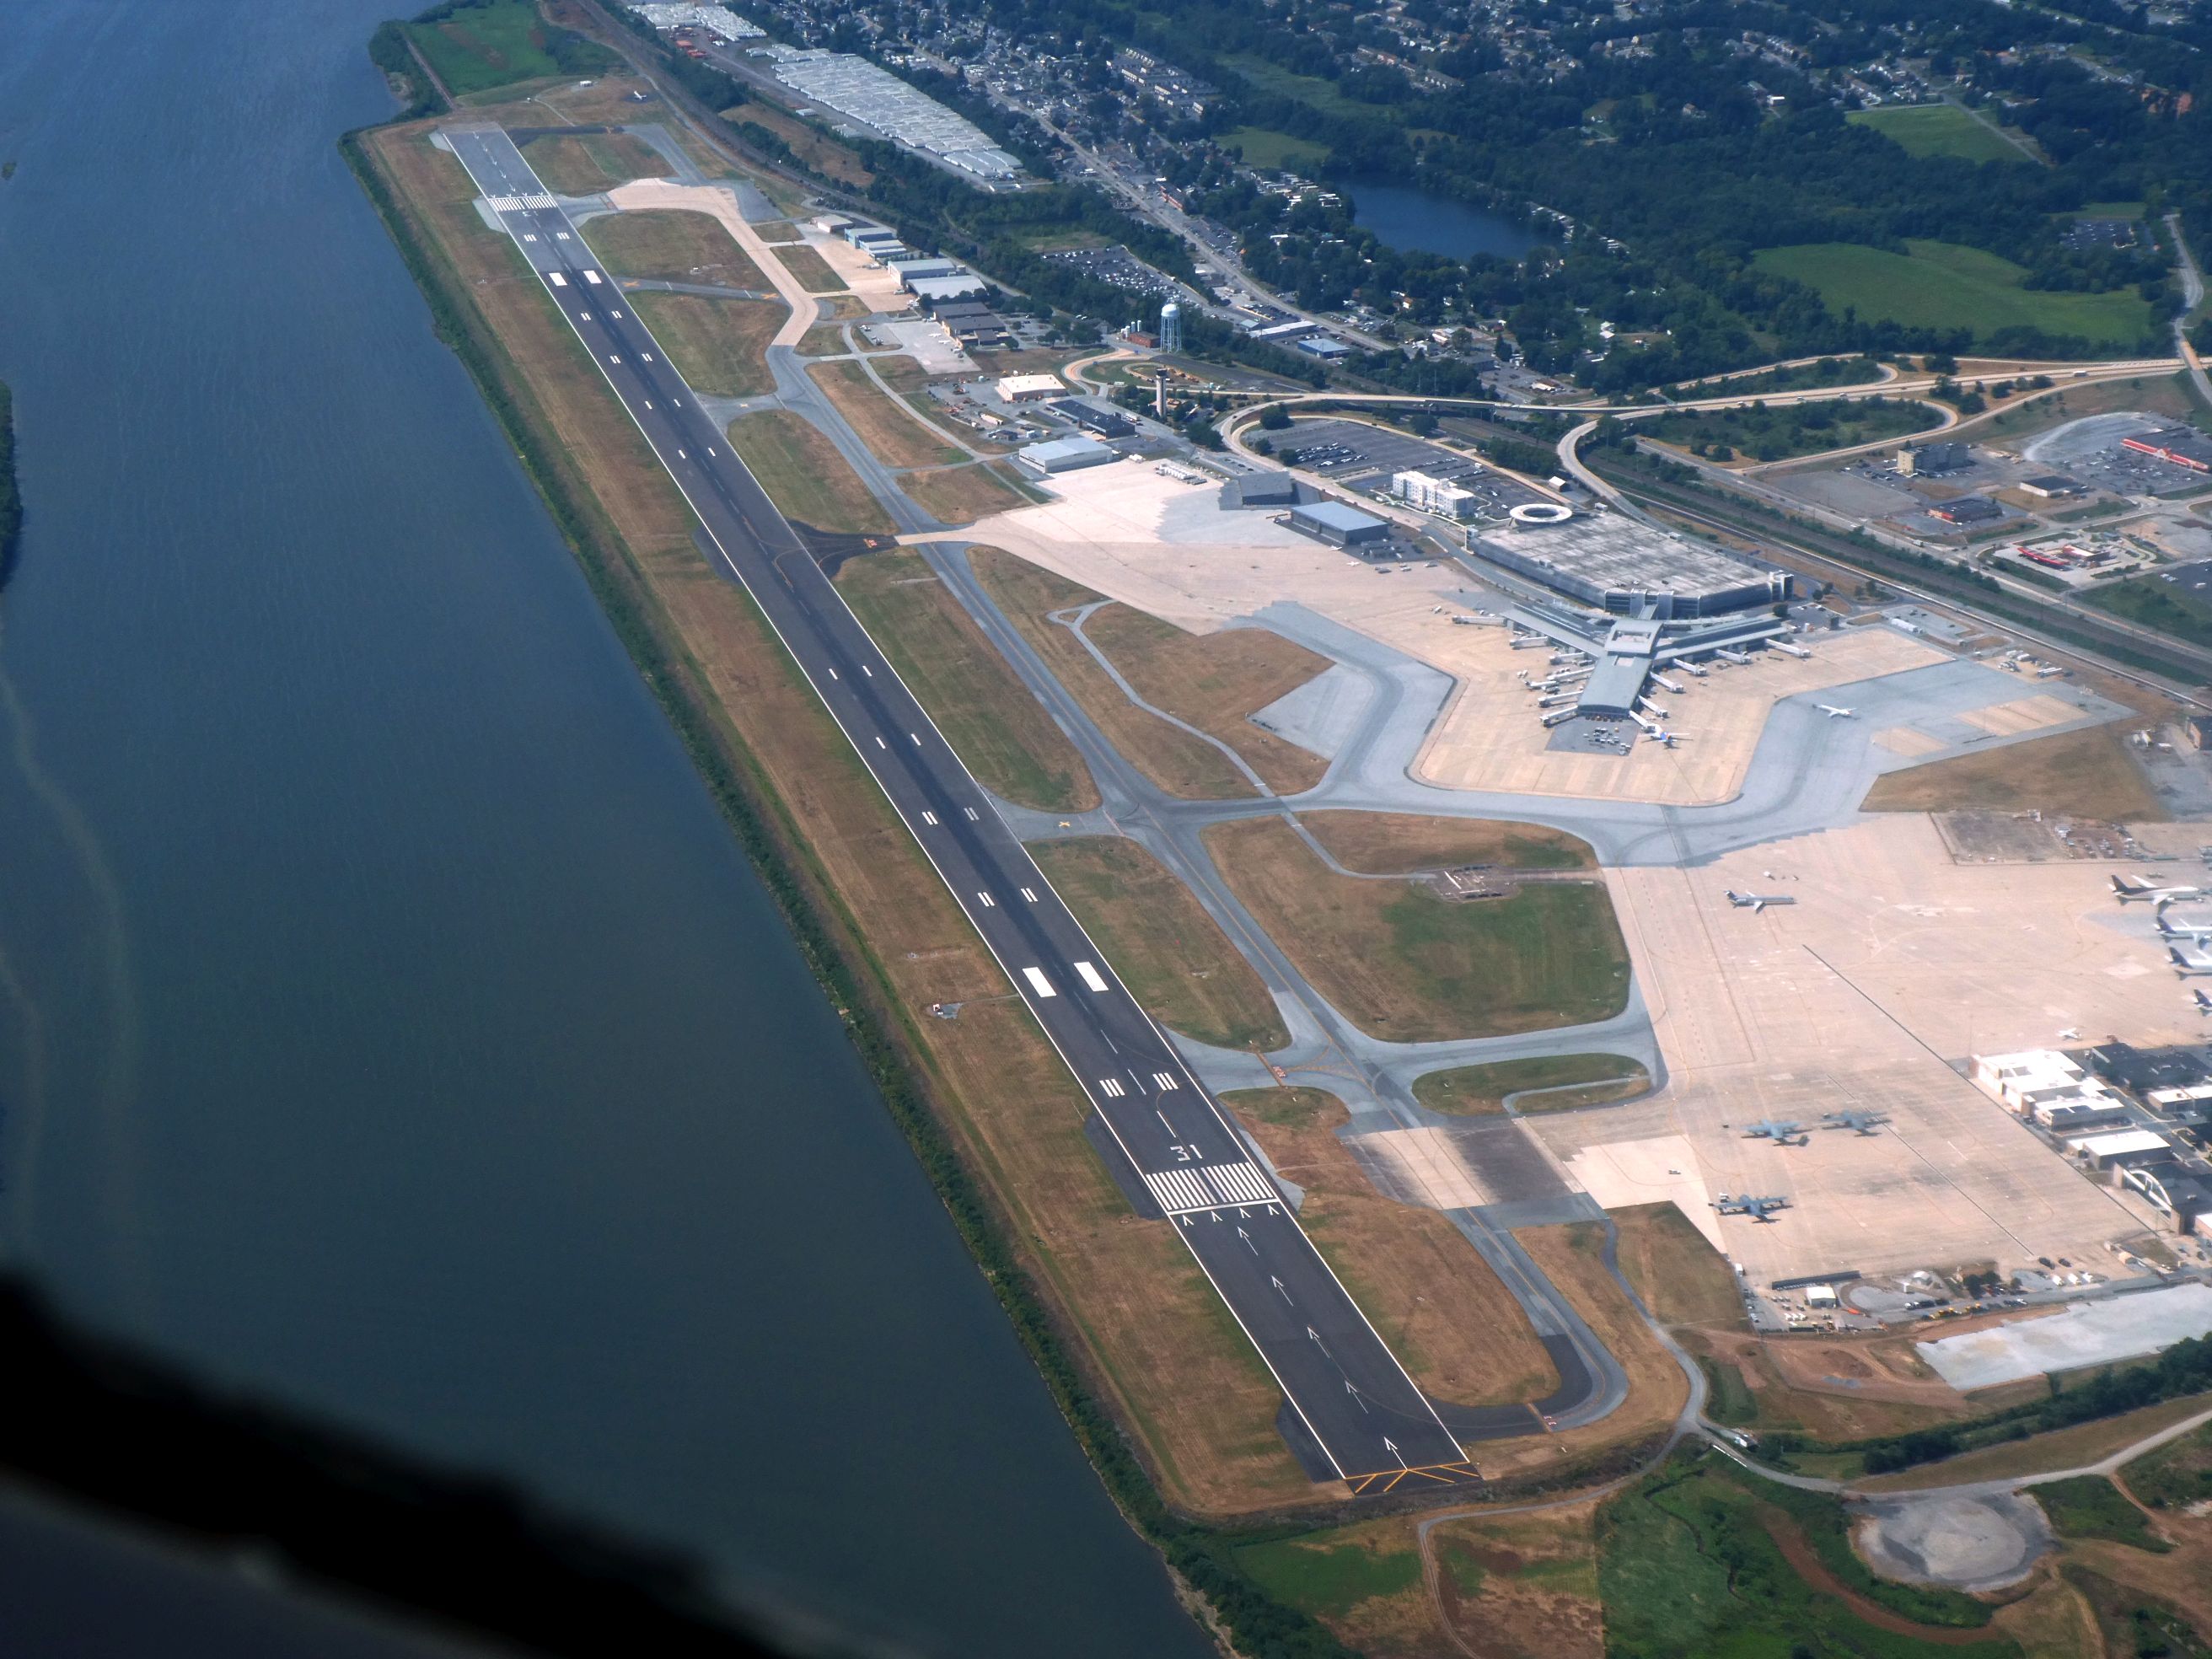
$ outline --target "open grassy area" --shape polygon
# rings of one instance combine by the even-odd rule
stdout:
[[[773,410],[742,415],[727,427],[727,437],[768,495],[787,517],[822,532],[889,535],[894,529],[888,514],[827,439],[807,422],[786,410]]]
[[[404,23],[407,34],[450,91],[459,97],[528,79],[603,70],[617,64],[613,55],[586,39],[549,31],[531,0],[492,0],[488,3],[463,7],[440,21]]]
[[[946,525],[963,525],[1028,504],[1027,498],[995,467],[987,464],[969,464],[908,474],[899,481],[901,489],[917,505]]]
[[[1853,112],[1845,118],[1879,131],[1916,156],[1944,155],[1975,162],[1995,161],[2032,162],[2033,158],[1966,109],[1946,102],[1930,105],[1884,107]]]
[[[1089,636],[1116,665],[1147,702],[1225,742],[1278,793],[1294,793],[1318,784],[1328,763],[1252,723],[1249,716],[1328,668],[1328,659],[1263,629],[1223,629],[1209,635],[1194,635],[1127,605],[1115,605],[1099,611],[1085,625]]]
[[[817,252],[801,244],[776,248],[774,257],[781,262],[805,291],[814,294],[842,293],[848,287]]]
[[[1432,1110],[1458,1114],[1501,1113],[1507,1096],[1526,1090],[1556,1090],[1559,1091],[1518,1102],[1516,1109],[1522,1112],[1565,1109],[1622,1099],[1649,1085],[1649,1076],[1640,1063],[1617,1054],[1589,1054],[1528,1058],[1428,1073],[1413,1085],[1417,1100]]]
[[[1515,821],[1436,817],[1411,814],[1330,810],[1301,813],[1299,821],[1345,868],[1371,874],[1407,874],[1479,864],[1531,870],[1593,868],[1595,859],[1589,844],[1565,832]]]
[[[923,468],[957,463],[966,459],[964,453],[929,433],[908,411],[875,386],[864,364],[846,361],[810,367],[807,372],[876,458],[892,468]]]
[[[1856,1489],[1869,1492],[1893,1492],[2056,1471],[2093,1465],[2162,1428],[2212,1408],[2212,1395],[2199,1394],[2171,1399],[2128,1413],[2016,1440],[2004,1441],[1936,1462],[1862,1480]]]
[[[766,100],[756,97],[731,116],[743,138],[748,127],[786,145],[804,165],[825,176],[857,189],[865,189],[874,179],[854,150]]]
[[[1263,171],[1287,170],[1308,173],[1328,161],[1332,151],[1328,144],[1271,130],[1247,125],[1231,131],[1216,142],[1240,151],[1246,165]]]
[[[1111,837],[1040,842],[1032,850],[1038,864],[1147,1012],[1176,1031],[1218,1047],[1273,1051],[1290,1040],[1265,986],[1188,890],[1145,849],[1133,842]]]
[[[2212,1499],[2212,1425],[2198,1429],[2122,1466],[2122,1480],[2139,1500],[2154,1509],[2182,1509],[2190,1504]]]
[[[1098,795],[1082,759],[918,554],[887,550],[843,562],[835,578],[840,591],[977,779],[1003,798],[1040,811],[1085,811],[1098,805]]]
[[[2058,1536],[2076,1539],[2104,1539],[2157,1553],[2169,1553],[2173,1547],[2152,1529],[2148,1516],[2110,1480],[2101,1476],[2086,1476],[2032,1488],[2032,1495],[2044,1509]]]
[[[636,179],[665,177],[672,171],[668,163],[646,143],[626,132],[547,135],[526,140],[520,148],[540,178],[559,193],[577,196],[594,194]]]
[[[1206,830],[1206,842],[1234,890],[1316,988],[1364,1031],[1402,1041],[1441,1040],[1542,1029],[1607,1018],[1624,1006],[1628,980],[1627,955],[1602,884],[1532,884],[1506,899],[1448,903],[1413,885],[1339,876],[1322,864],[1287,824],[1270,817],[1218,825]]]
[[[684,210],[656,210],[606,215],[590,220],[580,228],[580,234],[611,273],[623,277],[730,287],[765,293],[773,291],[764,275],[720,223],[707,215]]]
[[[1443,1213],[1382,1198],[1336,1133],[1350,1115],[1340,1100],[1318,1090],[1279,1088],[1235,1091],[1224,1097],[1285,1178],[1306,1192],[1300,1223],[1418,1385],[1434,1398],[1469,1405],[1515,1404],[1543,1397],[1559,1387],[1558,1372],[1518,1304],[1482,1257]]]
[[[842,356],[852,350],[842,324],[823,324],[809,328],[801,337],[796,349],[799,355],[811,357]]]
[[[1887,774],[1877,780],[1861,805],[1869,811],[2031,811],[2114,822],[2160,821],[2168,816],[2125,747],[2118,727],[2107,726],[2037,738]]]
[[[636,291],[629,296],[635,310],[660,343],[669,360],[693,390],[711,395],[746,396],[773,390],[774,381],[764,361],[764,350],[788,314],[786,307],[776,301],[709,298],[697,295]]]
[[[1097,602],[1102,597],[1000,549],[977,548],[971,558],[980,581],[1122,755],[1164,788],[1192,799],[1234,799],[1255,793],[1224,756],[1209,745],[1133,705],[1068,629],[1046,619],[1053,612]]]
[[[1236,1553],[1238,1564],[1279,1598],[1327,1620],[1341,1621],[1364,1601],[1393,1596],[1418,1586],[1423,1575],[1419,1556],[1397,1528],[1368,1526],[1241,1547]]]
[[[2116,350],[2133,349],[2156,325],[2149,306],[2131,289],[2103,294],[2032,291],[2021,287],[2025,269],[1982,250],[1930,240],[1909,240],[1905,255],[1853,244],[1829,243],[1762,249],[1753,261],[1760,270],[1801,282],[1815,289],[1833,313],[1852,307],[1862,319],[1936,329],[1972,328],[1980,338],[2005,327],[2025,325],[2054,336],[2073,336]]]
[[[2124,620],[2191,644],[2212,647],[2212,607],[2203,597],[2177,583],[2165,581],[2154,575],[2146,575],[2094,588],[2084,596],[2087,603]]]
[[[2088,415],[2124,410],[2140,411],[2185,422],[2200,414],[2187,390],[2183,373],[2177,373],[2067,385],[2050,396],[1998,404],[1991,413],[1971,422],[1972,435],[1977,442],[2001,437],[2015,441]]]
[[[1923,403],[1879,397],[1842,398],[1728,410],[1682,410],[1636,422],[1636,431],[1665,442],[1681,445],[1723,461],[1741,457],[1770,462],[1924,432],[1941,424],[1942,416]]]
[[[1168,1226],[1138,1224],[1082,1131],[1088,1105],[896,817],[744,595],[710,569],[691,539],[690,513],[548,296],[505,236],[487,229],[469,204],[475,191],[453,156],[431,148],[420,124],[373,131],[358,141],[362,169],[427,293],[520,448],[605,605],[842,1005],[891,1109],[908,1131],[1095,1460],[1131,1492],[1125,1431],[1170,1503],[1201,1516],[1243,1513],[1310,1500],[1313,1489],[1273,1428],[1281,1394]],[[967,1002],[957,1022],[924,1018],[929,1003]],[[1081,1346],[1084,1377],[1074,1384],[1059,1342]],[[1093,1398],[1115,1413],[1115,1426],[1100,1424]]]
[[[1622,1271],[1654,1317],[1668,1325],[1728,1329],[1743,1328],[1746,1321],[1735,1275],[1725,1260],[1676,1206],[1670,1202],[1638,1206],[1610,1212],[1619,1235],[1618,1254]]]

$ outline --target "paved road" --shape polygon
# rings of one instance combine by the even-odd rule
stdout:
[[[1125,1183],[1134,1201],[1166,1215],[1286,1392],[1286,1434],[1317,1474],[1342,1475],[1359,1492],[1462,1484],[1478,1479],[1462,1449],[1321,1258],[1222,1110],[1127,990],[847,607],[805,545],[726,444],[511,141],[496,128],[447,128],[453,149],[693,508],[720,557],[752,594],[1089,1097],[1128,1164]]]

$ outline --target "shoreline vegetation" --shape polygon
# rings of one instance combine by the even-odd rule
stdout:
[[[0,584],[11,574],[18,550],[22,520],[22,512],[15,461],[15,431],[11,392],[5,382],[0,382]]]
[[[1067,1328],[1092,1322],[1048,1294],[1037,1278],[1040,1266],[1020,1245],[1020,1224],[1006,1197],[987,1184],[992,1160],[946,1097],[960,1087],[915,1029],[897,986],[826,864],[771,779],[762,754],[714,699],[691,649],[652,593],[647,569],[560,446],[535,392],[460,274],[449,269],[427,225],[419,226],[370,141],[410,118],[405,112],[392,122],[345,134],[340,148],[424,297],[435,333],[470,373],[628,653],[653,690],[743,850],[769,890],[809,969],[831,1000],[891,1114],[1091,1465],[1123,1515],[1158,1551],[1186,1593],[1206,1604],[1204,1620],[1228,1632],[1242,1651],[1328,1659],[1351,1654],[1318,1620],[1267,1594],[1235,1560],[1234,1549],[1288,1524],[1297,1530],[1337,1509],[1324,1492],[1278,1492],[1264,1501],[1240,1500],[1243,1526],[1205,1523],[1168,1500],[1137,1437],[1104,1402],[1114,1395],[1139,1431],[1152,1425],[1101,1353]],[[758,611],[740,595],[745,618],[765,637]]]

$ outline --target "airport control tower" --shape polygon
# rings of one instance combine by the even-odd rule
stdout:
[[[1159,315],[1158,349],[1164,353],[1180,352],[1183,348],[1181,307],[1177,302],[1170,301],[1163,306]]]

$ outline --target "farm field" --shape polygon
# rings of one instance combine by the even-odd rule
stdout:
[[[2131,289],[2103,294],[2030,291],[2021,287],[2025,269],[1994,254],[1954,244],[1917,240],[1906,242],[1907,254],[1846,243],[1806,244],[1761,250],[1753,262],[1761,270],[1799,281],[1817,290],[1832,311],[1852,307],[1860,318],[1932,329],[1972,329],[1979,338],[2008,327],[2028,326],[2054,336],[2073,336],[2116,350],[2134,349],[2155,326],[2150,307]]]
[[[1877,131],[1916,156],[1950,156],[1971,161],[2027,161],[2033,158],[1966,109],[1947,103],[1910,106],[1897,106],[1852,112],[1846,119]]]

